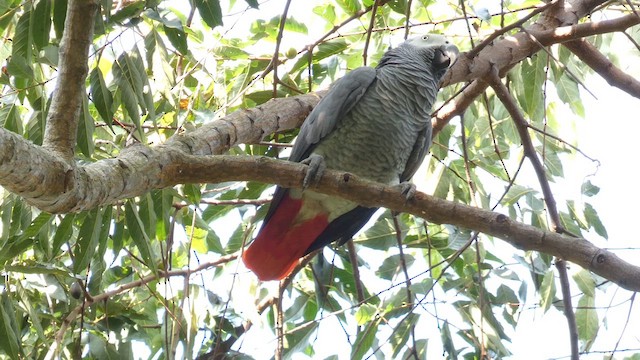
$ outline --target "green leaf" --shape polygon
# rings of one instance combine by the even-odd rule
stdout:
[[[582,268],[579,272],[575,273],[572,277],[576,283],[578,287],[585,295],[593,297],[595,296],[595,290],[596,282],[592,274],[588,271]]]
[[[30,237],[36,237],[39,232],[41,231],[44,226],[49,224],[53,216],[51,213],[42,212],[34,219],[28,228],[24,232],[23,236]]]
[[[0,1],[0,14],[3,14],[0,17],[0,32],[4,33],[7,26],[14,21],[14,17],[16,13],[17,13],[19,9],[23,8],[22,4],[15,0],[13,1]]]
[[[510,206],[515,204],[520,198],[529,194],[534,194],[537,192],[530,188],[515,184],[513,184],[509,189],[502,202],[506,206]]]
[[[30,33],[31,11],[25,11],[20,17],[16,26],[15,33],[13,37],[12,54],[12,58],[18,56],[25,60],[29,59],[28,63],[30,63],[32,58],[32,38]]]
[[[349,15],[352,15],[360,10],[360,4],[358,0],[337,0],[338,5]]]
[[[590,180],[588,180],[582,184],[581,189],[582,194],[590,197],[595,195],[599,193],[600,189],[599,187],[593,184],[592,184]]]
[[[400,352],[408,341],[411,335],[411,330],[416,324],[420,317],[415,313],[409,313],[395,328],[390,339],[393,351],[391,358],[397,359]]]
[[[128,60],[129,56],[125,51],[118,58],[114,64],[112,72],[113,72],[114,80],[117,85],[123,105],[132,121],[136,126],[138,133],[142,135],[142,131],[140,121],[140,112],[139,112],[137,99],[143,95],[135,92],[142,89],[142,85],[141,81],[136,82],[140,77],[135,77],[133,73],[135,70],[130,67],[131,62]]]
[[[62,245],[66,243],[70,238],[73,232],[73,226],[75,217],[75,213],[67,213],[64,217],[58,226],[54,235],[52,243],[52,257],[56,256],[60,253]]]
[[[373,321],[369,322],[367,326],[358,334],[352,348],[350,359],[353,360],[361,360],[367,352],[369,352],[375,339],[380,319],[378,318]]]
[[[80,150],[85,157],[90,158],[94,151],[94,143],[93,138],[95,127],[94,120],[89,111],[88,106],[88,101],[86,96],[82,96],[82,104],[80,113],[80,117],[77,130],[77,145]]]
[[[217,26],[223,25],[222,18],[222,13],[220,5],[218,0],[194,0],[199,13],[203,20],[209,27],[214,28]]]
[[[6,291],[1,294],[0,319],[0,346],[9,357],[15,359],[22,358],[22,347],[19,341],[19,335],[20,329],[17,322],[14,310],[15,305],[9,297],[9,295]]]
[[[441,336],[444,349],[446,353],[448,353],[447,359],[457,359],[458,351],[453,343],[453,339],[450,331],[450,327],[446,319],[442,327]]]
[[[179,52],[183,55],[187,55],[188,53],[187,37],[184,31],[182,23],[176,19],[174,20],[169,20],[163,21],[163,28],[166,35],[170,42],[175,48]]]
[[[157,265],[150,244],[150,240],[147,234],[144,230],[144,225],[136,208],[132,200],[127,200],[125,204],[125,217],[128,230],[133,241],[139,251],[142,258],[150,269],[155,273],[157,272]]]
[[[547,271],[543,279],[540,289],[541,301],[541,305],[545,313],[547,312],[553,303],[555,296],[556,291],[554,274],[553,271]]]
[[[62,38],[62,37],[66,16],[67,4],[68,0],[54,0],[53,5],[53,25],[57,40]]]
[[[405,0],[393,0],[388,2],[388,4],[392,10],[402,15],[406,15],[407,9],[407,1]]]
[[[597,313],[595,309],[595,297],[584,294],[578,302],[577,309],[575,314],[578,333],[578,338],[584,343],[582,349],[588,351],[593,343],[599,330],[599,322]]]
[[[364,304],[359,307],[354,316],[357,324],[361,326],[372,320],[377,313],[376,307],[370,304]]]
[[[90,83],[90,92],[93,104],[94,104],[98,113],[106,124],[111,128],[113,116],[114,114],[112,109],[113,103],[113,96],[107,87],[102,73],[98,67],[95,67],[90,73],[89,77]]]
[[[36,77],[32,67],[32,64],[28,63],[25,58],[21,55],[15,54],[17,55],[12,56],[7,65],[7,72],[12,75],[23,79],[32,80]]]
[[[214,54],[215,54],[225,59],[232,60],[242,59],[246,59],[249,57],[249,53],[238,47],[225,45],[219,45],[214,50]]]
[[[601,221],[594,207],[588,203],[584,203],[584,215],[587,222],[596,232],[599,235],[608,240],[608,235],[607,231],[605,227]]]
[[[31,20],[33,42],[37,50],[40,50],[49,44],[49,38],[52,21],[51,13],[52,9],[52,0],[40,0],[36,5],[33,12],[33,16]]]
[[[77,248],[74,259],[73,270],[75,274],[79,274],[85,270],[89,264],[97,248],[98,248],[100,231],[102,224],[103,209],[97,209],[89,212],[83,222],[78,235],[77,243]]]
[[[386,258],[376,272],[377,276],[383,279],[390,280],[402,271],[401,261],[401,257],[398,253],[390,256]],[[404,260],[407,267],[411,266],[415,260],[413,256],[409,254],[404,254]]]
[[[539,123],[542,119],[544,112],[543,84],[546,79],[545,67],[547,63],[547,57],[542,54],[537,54],[521,62],[521,78],[523,90],[519,97],[520,103],[524,111],[528,114],[533,123]]]
[[[250,7],[256,9],[260,8],[259,7],[259,4],[257,0],[245,0]]]
[[[348,46],[348,45],[344,39],[338,39],[336,40],[328,41],[318,45],[317,50],[313,54],[313,62],[315,63],[330,56],[342,53]],[[301,56],[292,68],[291,73],[295,72],[295,71],[308,65],[308,56]]]
[[[140,16],[145,6],[146,1],[140,0],[138,1],[134,1],[129,3],[123,7],[114,14],[110,16],[109,21],[121,24],[125,22],[125,20],[129,20],[136,17]]]

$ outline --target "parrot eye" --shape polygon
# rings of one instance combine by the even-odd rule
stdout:
[[[426,41],[427,39],[428,41],[429,37],[428,35],[423,35],[422,38],[422,40]]]

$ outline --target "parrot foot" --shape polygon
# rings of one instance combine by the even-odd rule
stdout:
[[[402,194],[405,196],[405,200],[408,201],[414,197],[416,193],[416,185],[410,182],[406,181],[397,185],[400,189]]]
[[[307,172],[303,181],[303,189],[307,188],[311,185],[317,184],[321,178],[326,168],[326,165],[324,159],[321,155],[315,154],[311,154],[309,157],[301,161],[301,163],[308,165]]]

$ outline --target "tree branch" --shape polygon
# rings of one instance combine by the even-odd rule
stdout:
[[[568,260],[612,281],[624,288],[634,291],[640,290],[640,267],[627,263],[609,251],[599,248],[582,238],[574,238],[551,232],[511,220],[503,214],[433,197],[423,193],[419,193],[407,203],[398,188],[362,179],[345,172],[329,170],[313,190],[329,195],[341,197],[369,207],[385,207],[393,211],[406,212],[423,218],[430,222],[441,224],[445,223],[481,232],[501,239],[520,249],[539,251]],[[185,183],[211,183],[242,180],[258,181],[268,183],[275,183],[284,187],[299,187],[306,173],[306,165],[273,159],[266,157],[232,156],[198,157],[183,155],[181,159],[164,169],[162,182],[163,186]]]
[[[582,61],[590,67],[606,80],[609,85],[616,87],[626,92],[635,97],[640,99],[640,82],[617,67],[596,48],[591,44],[584,40],[575,40],[562,44],[566,47]]]
[[[69,164],[73,161],[78,122],[83,96],[86,96],[84,83],[88,72],[87,60],[89,49],[93,39],[93,31],[98,5],[98,0],[71,0],[68,4],[63,35],[60,43],[59,54],[59,63],[57,83],[52,99],[43,140],[43,147],[59,155]]]

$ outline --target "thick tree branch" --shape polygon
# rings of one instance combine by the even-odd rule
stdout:
[[[412,200],[406,202],[397,187],[385,185],[358,178],[348,173],[328,170],[314,190],[323,193],[344,198],[371,207],[385,207],[391,210],[410,213],[435,223],[445,223],[478,231],[504,240],[519,249],[539,251],[568,260],[612,281],[627,289],[634,291],[640,290],[640,267],[627,263],[609,251],[597,247],[584,239],[565,236],[514,221],[502,214],[433,197],[419,192]],[[165,186],[182,183],[197,183],[248,180],[277,184],[286,187],[298,187],[302,183],[307,167],[302,164],[277,160],[265,157],[248,157],[230,156],[198,157],[183,155],[175,164],[164,169],[163,182]]]
[[[590,67],[606,80],[609,85],[614,86],[626,92],[635,97],[640,99],[640,81],[634,78],[617,67],[596,48],[591,44],[584,40],[575,40],[562,44],[566,47],[582,61]]]
[[[68,4],[64,30],[59,49],[59,62],[57,83],[54,91],[48,116],[44,135],[43,146],[59,155],[69,164],[73,161],[78,122],[83,96],[85,96],[85,81],[88,71],[87,57],[93,38],[93,31],[98,5],[98,0],[71,0]]]
[[[123,150],[117,158],[104,160],[84,166],[70,168],[67,163],[44,149],[34,145],[18,135],[0,128],[0,186],[23,197],[31,204],[43,210],[54,213],[63,213],[90,209],[119,200],[140,195],[158,186],[162,168],[171,162],[172,153],[183,153],[197,155],[221,154],[237,143],[257,143],[267,134],[299,127],[310,111],[319,102],[321,92],[289,98],[273,100],[255,108],[238,111],[224,118],[205,125],[193,132],[172,137],[163,145],[152,148],[136,145]]]

